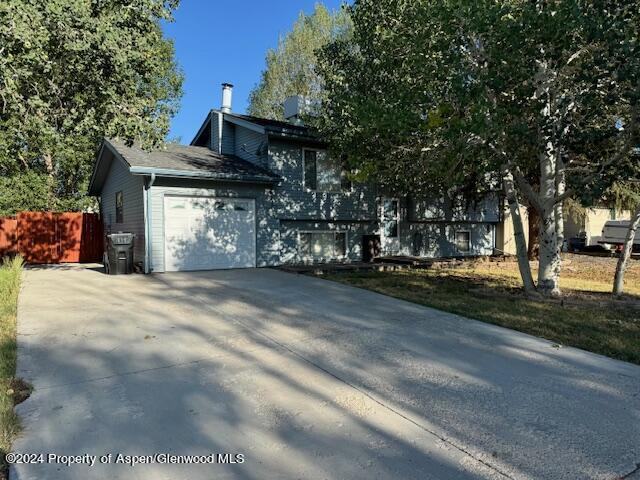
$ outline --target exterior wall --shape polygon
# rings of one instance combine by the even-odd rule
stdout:
[[[347,240],[346,261],[359,261],[362,256],[362,235],[375,233],[377,217],[377,203],[374,189],[363,185],[354,185],[350,191],[333,193],[313,191],[305,188],[303,182],[303,150],[306,145],[270,140],[269,145],[268,168],[283,179],[275,189],[274,215],[280,220],[281,263],[299,263],[303,261],[299,249],[299,232],[328,231],[345,231]]]
[[[499,199],[498,195],[489,195],[475,205],[470,206],[458,205],[449,198],[433,199],[418,199],[401,202],[400,243],[400,253],[406,255],[431,257],[472,256],[491,255],[494,251],[496,232],[496,228],[500,218]],[[466,252],[457,250],[455,239],[455,234],[459,231],[468,231],[470,235],[470,250]]]
[[[406,216],[409,221],[435,221],[458,222],[489,222],[494,223],[500,221],[500,200],[498,194],[489,195],[474,205],[466,206],[447,198],[433,199],[417,199],[412,201],[406,202],[405,206],[406,210]]]
[[[457,223],[438,222],[420,223],[405,223],[404,229],[401,221],[400,236],[401,244],[400,253],[406,255],[429,257],[451,257],[492,255],[494,250],[494,239],[496,224],[490,223],[467,223],[463,222]],[[460,251],[456,248],[455,236],[457,231],[466,231],[470,233],[470,250],[466,252]]]
[[[102,189],[100,199],[100,207],[106,233],[125,232],[135,233],[134,248],[134,262],[144,262],[145,256],[145,236],[143,190],[143,177],[130,174],[127,168],[119,159],[114,158]],[[116,194],[119,190],[123,192],[123,223],[116,223]]]
[[[256,165],[266,168],[268,163],[267,146],[267,136],[239,126],[235,126],[234,145],[234,151],[235,155]]]
[[[220,137],[219,123],[222,118],[222,114],[216,110],[211,111],[211,143],[210,147],[213,151],[218,152],[221,144],[221,153],[226,154],[235,154],[235,130],[234,125],[229,123],[230,122],[223,121],[222,134],[222,140]]]
[[[570,217],[565,219],[565,236],[567,240],[573,237],[578,237],[582,232],[586,233],[586,245],[598,245],[598,241],[602,239],[602,231],[606,222],[610,220],[629,220],[631,213],[627,210],[624,211],[604,208],[590,208],[586,210],[584,217],[578,218],[574,218]]]
[[[513,225],[513,222],[509,208],[504,204],[502,220],[497,226],[496,235],[496,249],[498,253],[510,255],[517,255]],[[528,217],[527,208],[521,205],[520,204],[519,208],[524,230],[525,239],[528,245],[529,240],[528,235]]]
[[[300,144],[269,141],[269,161],[268,166],[271,171],[283,179],[275,190],[278,200],[276,205],[278,218],[283,220],[350,221],[374,221],[377,217],[377,203],[374,189],[363,185],[355,185],[351,191],[334,193],[312,191],[305,188],[303,184],[303,150],[305,146]]]
[[[362,259],[362,236],[376,233],[377,226],[375,222],[355,222],[307,221],[290,221],[284,220],[280,222],[280,238],[281,252],[280,259],[282,264],[310,263],[310,260],[302,255],[300,251],[299,236],[302,232],[326,232],[330,231],[343,232],[346,234],[346,257],[341,261],[350,262],[356,262]]]
[[[178,179],[158,178],[149,192],[151,199],[151,271],[158,272],[164,271],[164,195],[190,195],[216,197],[228,197],[254,199],[256,212],[256,260],[257,266],[274,266],[279,264],[280,258],[280,228],[278,220],[273,214],[274,195],[272,190],[264,186]]]

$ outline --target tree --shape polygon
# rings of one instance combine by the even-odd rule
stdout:
[[[310,16],[301,12],[291,31],[279,41],[276,49],[268,49],[266,57],[266,66],[259,83],[250,94],[248,111],[252,115],[266,118],[284,120],[283,102],[287,96],[302,95],[312,98],[318,98],[323,85],[314,69],[316,62],[316,51],[334,39],[348,36],[351,28],[350,18],[346,10],[342,9],[332,12],[319,2]]]
[[[501,182],[513,213],[518,203],[529,204],[540,218],[540,247],[537,290],[546,294],[558,294],[563,236],[563,201],[571,196],[600,196],[619,170],[618,157],[602,147],[592,152],[585,149],[584,144],[605,144],[616,137],[615,121],[622,116],[627,89],[619,86],[627,52],[624,39],[629,30],[626,23],[640,20],[636,1],[631,9],[613,3],[582,0],[528,1],[505,1],[357,0],[350,10],[354,27],[352,41],[337,40],[322,50],[318,69],[326,84],[321,117],[317,123],[320,132],[362,172],[386,188],[402,192],[426,193],[456,188],[472,198],[484,192],[486,184]],[[520,215],[512,215],[524,289],[533,289]],[[628,144],[617,151],[622,155]]]
[[[172,10],[178,6],[178,0],[107,0],[99,2],[87,0],[6,0],[0,3],[0,175],[14,179],[2,184],[1,198],[11,197],[8,184],[42,190],[42,177],[47,179],[46,193],[34,204],[23,195],[14,196],[12,212],[33,207],[40,209],[77,209],[86,204],[85,191],[97,148],[103,136],[116,136],[148,147],[161,144],[166,135],[181,92],[182,76],[175,63],[172,43],[163,37],[160,22],[171,20]]]
[[[612,189],[615,193],[618,206],[630,208],[631,212],[631,216],[624,244],[617,263],[615,273],[613,287],[613,294],[619,298],[623,293],[624,287],[624,276],[632,251],[634,243],[640,223],[640,187],[637,183],[640,179],[635,182],[629,182],[616,185]]]

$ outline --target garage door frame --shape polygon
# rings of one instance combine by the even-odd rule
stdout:
[[[226,195],[221,195],[201,193],[172,193],[164,193],[161,195],[162,215],[162,233],[163,251],[162,260],[163,272],[170,272],[167,269],[167,256],[166,233],[166,215],[165,206],[167,197],[180,198],[195,198],[245,201],[251,202],[253,209],[253,249],[254,253],[253,268],[257,268],[257,260],[258,256],[257,245],[257,218],[256,199],[252,197],[246,197]]]

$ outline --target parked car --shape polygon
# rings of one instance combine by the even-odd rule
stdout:
[[[620,250],[621,250],[626,238],[629,226],[629,220],[610,220],[605,223],[602,232],[602,239],[598,242],[606,248]],[[640,235],[636,235],[634,239],[633,252],[640,251]]]

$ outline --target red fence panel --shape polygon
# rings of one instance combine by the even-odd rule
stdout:
[[[59,257],[58,246],[56,241],[57,233],[57,226],[56,215],[51,212],[21,212],[17,214],[18,226],[18,250],[27,263],[59,263]]]
[[[101,262],[104,248],[103,228],[103,224],[99,215],[94,213],[84,213],[82,217],[82,228],[81,239],[78,262]]]
[[[103,232],[102,223],[98,214],[75,212],[56,213],[50,212],[21,212],[16,217],[13,229],[13,251],[5,253],[19,253],[30,263],[96,262],[102,260],[103,242]],[[6,223],[10,227],[3,228],[8,219],[0,219],[0,245],[0,255],[2,255],[3,238],[10,236],[11,223]],[[10,240],[3,242],[9,246]]]
[[[11,254],[15,254],[17,251],[17,238],[16,234],[17,228],[17,219],[10,217],[0,217],[0,257]]]

